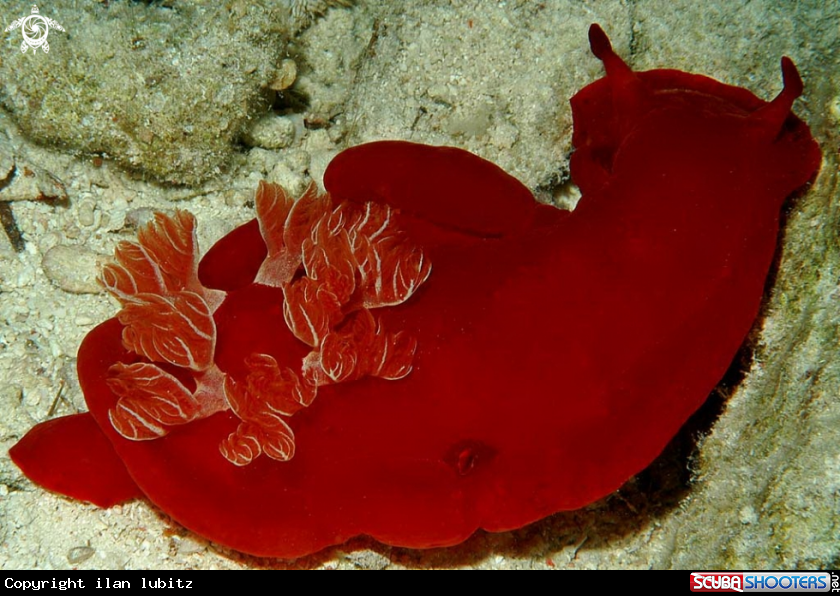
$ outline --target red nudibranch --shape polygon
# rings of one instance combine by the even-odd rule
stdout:
[[[221,544],[252,554],[295,558],[365,533],[388,544],[419,548],[457,544],[480,528],[495,532],[517,528],[558,511],[579,508],[614,491],[653,460],[720,380],[757,316],[775,247],[783,199],[814,177],[821,155],[806,125],[790,111],[803,86],[792,61],[782,58],[784,89],[772,102],[705,77],[672,70],[632,71],[614,52],[597,24],[590,29],[590,45],[608,73],[572,97],[575,148],[570,171],[583,196],[573,214],[536,203],[526,187],[494,165],[459,149],[390,141],[365,144],[339,153],[325,172],[326,195],[311,190],[294,202],[278,186],[262,183],[256,194],[257,219],[220,240],[199,263],[192,215],[158,216],[133,243],[121,243],[101,279],[123,309],[88,335],[79,350],[78,371],[90,412],[35,426],[10,452],[28,477],[50,489],[106,507],[143,495],[184,526]]]

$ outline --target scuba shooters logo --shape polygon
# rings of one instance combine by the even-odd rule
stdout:
[[[837,572],[692,572],[690,580],[690,591],[695,592],[840,592],[840,577]]]

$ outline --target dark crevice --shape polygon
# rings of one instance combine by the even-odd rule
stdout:
[[[10,203],[5,201],[0,201],[0,222],[15,252],[19,253],[23,251],[25,247],[25,242],[22,233],[18,227]]]

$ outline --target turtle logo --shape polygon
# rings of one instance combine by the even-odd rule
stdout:
[[[33,4],[30,15],[16,20],[4,30],[8,32],[17,28],[21,28],[23,39],[21,46],[21,52],[25,54],[29,46],[33,49],[33,53],[37,53],[38,47],[42,48],[45,53],[49,52],[49,45],[47,41],[48,34],[51,27],[61,31],[65,31],[63,27],[54,20],[40,15],[38,7]]]

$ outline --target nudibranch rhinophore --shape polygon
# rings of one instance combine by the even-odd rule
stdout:
[[[217,542],[256,555],[296,558],[364,533],[388,544],[419,548],[457,544],[479,528],[497,532],[520,527],[558,511],[579,508],[609,494],[650,463],[719,382],[757,316],[776,245],[781,203],[813,177],[820,163],[820,149],[791,107],[803,86],[792,61],[782,58],[783,91],[771,102],[709,78],[672,70],[633,71],[615,54],[604,32],[594,24],[589,43],[608,73],[572,97],[575,148],[570,171],[583,196],[572,214],[536,202],[527,188],[493,164],[459,149],[386,140],[346,149],[331,162],[325,174],[326,195],[312,189],[295,202],[278,186],[262,183],[256,194],[257,219],[222,238],[199,262],[192,215],[159,216],[132,242],[121,243],[102,281],[123,306],[117,316],[94,329],[79,348],[78,371],[90,412],[37,425],[10,452],[28,477],[49,489],[105,506],[143,495],[188,528]]]

